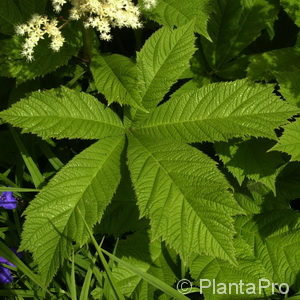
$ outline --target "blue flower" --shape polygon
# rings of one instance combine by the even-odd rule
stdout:
[[[3,257],[0,257],[0,284],[7,284],[12,282],[13,280],[13,276],[11,270],[4,266],[4,265],[8,265],[14,267],[16,266]]]
[[[0,207],[2,207],[9,210],[15,209],[17,206],[17,201],[15,197],[14,197],[12,192],[8,191],[9,192],[3,192],[0,196]]]

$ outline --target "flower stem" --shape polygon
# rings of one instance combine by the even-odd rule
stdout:
[[[64,22],[61,26],[58,27],[59,31],[60,30],[66,26],[66,25],[70,23],[71,20],[67,20],[65,21]]]

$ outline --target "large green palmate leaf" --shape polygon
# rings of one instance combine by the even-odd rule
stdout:
[[[164,27],[154,33],[146,42],[141,50],[137,55],[137,61],[138,75],[140,94],[143,106],[147,109],[153,109],[163,98],[170,88],[178,79],[182,73],[189,65],[189,61],[196,49],[194,45],[195,38],[194,33],[194,22],[189,22],[188,24],[173,30],[167,27]]]
[[[76,156],[64,167],[57,174],[34,200],[30,204],[25,213],[26,219],[22,236],[22,240],[21,249],[31,251],[35,260],[39,264],[39,269],[47,283],[49,282],[66,256],[68,256],[72,240],[74,240],[82,245],[87,240],[89,236],[82,218],[81,213],[90,227],[100,220],[106,207],[112,199],[120,180],[120,156],[123,149],[124,141],[124,136],[120,137],[112,137],[103,139],[97,142]]]
[[[161,24],[170,26],[182,26],[188,23],[191,19],[195,18],[196,21],[195,26],[195,31],[201,34],[207,38],[209,38],[207,31],[207,24],[211,11],[210,0],[204,0],[200,1],[196,0],[188,0],[184,1],[180,0],[161,0],[150,10],[149,17],[154,20]]]
[[[266,28],[268,23],[275,18],[278,11],[275,2],[272,3],[267,0],[213,0],[214,13],[212,15],[208,24],[208,31],[213,41],[213,43],[203,39],[203,46],[205,54],[211,66],[214,70],[218,70],[227,62],[234,58],[252,42],[259,36],[262,29]]]
[[[188,259],[193,252],[200,253],[210,253],[215,256],[234,262],[234,250],[232,242],[234,231],[231,216],[243,212],[228,191],[229,186],[225,179],[216,166],[215,162],[196,149],[187,145],[169,142],[161,142],[130,136],[129,141],[128,158],[129,168],[136,193],[141,216],[149,216],[151,227],[154,239],[160,237],[179,253],[184,260]]]
[[[280,138],[278,142],[272,149],[273,150],[289,153],[287,154],[291,155],[291,160],[296,161],[300,161],[300,123],[298,118],[296,121],[285,126],[284,129],[285,129],[283,134]]]
[[[280,153],[272,152],[267,152],[274,144],[274,142],[266,139],[253,139],[237,143],[229,142],[228,143],[222,142],[216,144],[215,147],[217,153],[228,169],[237,179],[241,186],[246,177],[253,180],[263,183],[275,193],[276,192],[275,183],[276,178],[280,170],[279,166],[283,165],[285,162]]]
[[[64,87],[63,88],[50,90],[43,92],[34,92],[31,96],[12,105],[12,107],[0,113],[1,118],[15,126],[23,129],[23,132],[32,132],[44,138],[54,137],[57,138],[72,138],[97,139],[109,136],[113,136],[122,135],[124,130],[122,123],[118,116],[111,110],[100,103],[97,99],[90,95],[71,90]]]
[[[107,56],[102,56],[97,54],[92,57],[91,69],[95,82],[97,89],[106,96],[108,103],[117,102],[121,104],[126,104],[136,108],[141,108],[141,99],[137,89],[136,90],[137,80],[137,73],[135,63],[127,57],[121,55],[115,54]]]
[[[276,139],[274,129],[286,123],[288,118],[299,111],[294,107],[281,100],[272,93],[273,87],[266,85],[252,84],[244,80],[234,82],[211,84],[189,93],[183,94],[178,97],[174,97],[169,101],[163,104],[153,111],[146,120],[138,122],[133,129],[138,135],[145,135],[153,138],[162,139],[168,138],[188,142],[211,141],[225,141],[233,137],[253,136],[258,137],[267,137],[272,139]]]

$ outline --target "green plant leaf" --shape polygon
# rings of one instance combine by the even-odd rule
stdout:
[[[193,252],[199,253],[204,252],[234,262],[235,260],[232,239],[234,233],[231,215],[243,212],[227,190],[229,186],[225,179],[219,171],[213,161],[201,152],[190,146],[169,142],[159,142],[151,140],[140,139],[130,136],[129,141],[128,158],[129,168],[136,193],[141,216],[149,216],[153,238],[161,238],[181,255],[184,260],[188,259]]]
[[[191,272],[194,279],[197,280],[204,278],[216,281],[216,287],[219,282],[227,284],[227,292],[229,288],[229,283],[235,283],[239,284],[240,280],[246,285],[243,286],[244,296],[240,293],[236,293],[236,288],[226,295],[217,295],[213,291],[212,287],[204,289],[205,299],[213,300],[236,299],[260,299],[272,294],[272,288],[263,289],[260,294],[259,285],[259,279],[267,279],[272,283],[287,283],[291,286],[297,280],[297,275],[299,271],[299,266],[295,261],[299,259],[299,214],[289,209],[280,210],[275,209],[258,215],[249,217],[239,216],[235,225],[238,233],[234,241],[237,258],[237,265],[235,266],[216,258],[201,256],[195,256],[191,264]],[[255,284],[255,289],[254,294],[249,294],[245,293],[247,283]]]
[[[170,98],[171,100],[174,97],[178,97],[182,95],[187,93],[192,92],[201,87],[203,86],[198,84],[200,83],[199,82],[195,80],[190,80],[184,84],[178,89],[173,93],[172,94]],[[207,82],[206,84],[208,84]]]
[[[13,34],[14,32],[15,26],[25,22],[31,17],[31,15],[35,13],[42,14],[46,11],[45,10],[47,0],[0,0],[0,32],[7,34]]]
[[[210,39],[207,30],[207,24],[211,11],[211,7],[210,2],[212,1],[206,0],[199,1],[197,0],[188,0],[184,1],[178,0],[160,0],[149,13],[149,17],[154,20],[163,25],[174,26],[180,27],[188,23],[191,19],[196,18],[195,31],[207,38]]]
[[[247,70],[249,77],[254,80],[262,80],[271,81],[275,79],[277,80],[280,86],[280,92],[288,102],[299,107],[300,105],[300,91],[299,87],[298,82],[300,78],[300,69],[299,65],[300,61],[300,51],[299,47],[289,47],[265,52],[261,54],[252,55],[250,58],[250,64]]]
[[[12,107],[0,113],[0,117],[14,126],[22,128],[24,132],[29,132],[34,133],[44,138],[54,137],[57,138],[72,138],[95,139],[111,136],[123,135],[123,126],[118,116],[111,110],[107,108],[91,95],[71,90],[64,87],[63,88],[50,90],[42,92],[35,92],[28,97],[12,105]]]
[[[288,153],[290,156],[291,154],[291,160],[295,161],[299,161],[300,159],[300,123],[298,118],[296,121],[285,126],[283,135],[281,136],[278,142],[271,150],[275,150]]]
[[[262,29],[266,28],[268,23],[276,17],[278,10],[275,1],[272,3],[267,0],[214,0],[213,3],[214,12],[208,24],[208,31],[213,41],[212,43],[203,39],[203,48],[208,61],[213,69],[219,70],[223,64],[238,56],[246,47],[260,35]]]
[[[278,176],[277,179],[276,184],[277,192],[277,196],[279,199],[283,199],[286,204],[286,206],[290,207],[290,205],[289,201],[295,199],[300,198],[300,187],[298,183],[300,182],[300,162],[296,161],[295,162],[291,162],[286,165],[282,170]],[[276,204],[278,203],[277,201]]]
[[[163,242],[161,246],[162,253],[155,263],[151,265],[151,267],[148,272],[154,276],[154,277],[158,278],[163,282],[164,282],[170,286],[174,286],[176,280],[176,276],[175,274],[177,270],[176,267],[177,267],[176,262],[178,259],[177,253],[173,250],[167,248]],[[144,280],[139,285],[135,291],[133,295],[133,300],[146,299],[154,299],[157,294],[157,289],[150,284]],[[165,294],[160,297],[164,300],[169,300],[173,299],[173,298]]]
[[[296,47],[289,47],[265,52],[261,54],[258,54],[251,56],[250,63],[248,70],[248,75],[251,79],[258,80],[267,80],[269,81],[276,78],[276,72],[283,72],[287,71],[287,66],[289,66],[288,71],[299,71],[300,55],[300,48]]]
[[[267,271],[258,259],[253,254],[249,245],[241,239],[235,239],[235,247],[238,259],[238,265],[234,266],[222,260],[207,256],[196,256],[191,263],[191,274],[197,283],[202,279],[210,280],[210,282],[215,281],[217,288],[219,287],[218,284],[222,283],[226,285],[227,292],[224,295],[215,291],[212,284],[210,288],[205,288],[208,284],[205,280],[203,283],[203,292],[205,296],[205,299],[212,300],[250,299],[258,299],[261,297],[272,294],[272,289],[270,288],[264,291],[266,294],[260,292],[258,288],[259,286],[259,279],[264,278],[269,279],[271,283],[273,281]],[[244,295],[235,291],[237,290],[233,287],[229,293],[229,283],[235,283],[239,284],[240,280],[245,284],[242,289]],[[246,284],[255,284],[256,288],[255,289],[254,294],[246,293],[248,285]]]
[[[284,9],[290,16],[294,21],[295,21],[296,25],[300,27],[300,4],[298,0],[280,0],[280,2]]]
[[[250,201],[257,207],[255,210],[259,209],[256,213],[254,212],[250,214],[253,215],[260,213],[262,211],[267,211],[279,209],[283,209],[290,208],[289,204],[285,201],[281,201],[281,199],[278,194],[278,177],[276,180],[276,198],[275,196],[270,189],[265,186],[265,185],[259,182],[251,181],[246,182],[244,186],[243,192],[247,195],[248,195],[251,200]],[[244,207],[241,203],[239,200],[239,204]]]
[[[135,64],[128,58],[124,56],[118,54],[108,55],[106,56],[97,54],[92,57],[91,69],[95,82],[97,89],[106,96],[108,103],[116,102],[122,104],[129,105],[136,108],[141,108],[141,99],[137,89],[136,90],[137,80],[137,73]]]
[[[275,75],[278,82],[280,86],[280,92],[288,102],[298,107],[300,107],[300,88],[299,84],[300,78],[300,69],[299,69],[295,71],[287,71],[277,72]]]
[[[78,207],[90,227],[100,220],[104,210],[111,200],[115,192],[120,180],[120,157],[124,142],[124,137],[112,137],[103,139],[97,142],[73,158],[68,164],[64,166],[42,191],[30,204],[25,213],[26,219],[22,236],[22,240],[21,249],[31,251],[35,260],[38,264],[41,272],[46,283],[49,283],[55,273],[64,260],[70,253],[70,247],[73,239],[81,245],[88,240],[88,235],[81,217],[78,213]]]
[[[251,215],[260,213],[262,209],[260,205],[260,203],[256,203],[259,201],[255,201],[253,197],[250,195],[239,193],[234,193],[234,196],[236,200],[243,209],[247,214],[247,215]]]
[[[222,142],[215,145],[217,153],[228,169],[237,179],[240,185],[241,185],[246,177],[264,184],[275,193],[276,192],[275,181],[280,170],[279,167],[285,163],[280,153],[272,152],[267,152],[274,144],[274,142],[266,139],[253,139],[237,143],[228,143]]]
[[[0,31],[3,33],[8,34],[12,34],[14,31],[14,25],[23,19],[20,11],[17,5],[16,5],[14,1],[8,0],[1,0],[0,3]]]
[[[39,169],[38,166],[32,157],[29,153],[24,144],[18,133],[12,128],[11,127],[10,131],[19,150],[22,158],[28,170],[34,184],[37,189],[44,181],[44,178]]]
[[[139,218],[139,212],[136,201],[136,198],[130,178],[130,174],[126,162],[126,153],[123,153],[125,157],[122,157],[121,164],[121,180],[116,192],[110,204],[107,208],[102,218],[101,222],[97,228],[103,235],[111,235],[120,238],[125,234],[129,232],[134,232],[140,230],[149,226],[147,220]]]
[[[174,97],[168,102],[163,104],[153,111],[146,120],[137,122],[134,132],[154,138],[169,139],[174,139],[187,142],[211,141],[225,141],[231,138],[248,136],[265,137],[276,139],[274,129],[286,123],[288,118],[297,113],[297,109],[276,97],[272,92],[273,88],[267,85],[252,84],[244,80],[234,82],[210,84],[198,89],[193,92],[184,94],[178,97]]]
[[[270,275],[274,282],[283,283],[288,283],[290,286],[294,284],[299,284],[299,279],[298,275],[300,270],[298,262],[300,257],[299,245],[300,241],[300,224],[299,213],[294,212],[290,209],[286,210],[275,210],[252,217],[239,217],[237,221],[237,227],[241,236],[253,250],[254,255],[261,263]]]
[[[139,86],[143,106],[147,109],[153,109],[163,98],[170,88],[177,80],[185,69],[189,66],[189,61],[196,49],[194,45],[195,40],[194,31],[194,20],[183,26],[173,30],[167,27],[163,27],[157,31],[147,40],[142,49],[137,55],[137,62]]]

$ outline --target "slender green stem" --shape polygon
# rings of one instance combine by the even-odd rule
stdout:
[[[185,265],[183,261],[181,261],[181,278],[184,279],[186,274],[186,269]]]
[[[71,298],[72,300],[76,300],[77,298],[76,282],[75,273],[75,264],[74,251],[74,247],[72,250],[72,259],[71,268],[70,285],[70,292]]]
[[[27,150],[21,138],[17,132],[12,128],[10,128],[10,131],[17,146],[19,150],[23,160],[32,178],[32,180],[36,188],[37,188],[43,183],[44,179],[42,174],[41,174],[37,165],[34,161],[32,157]]]

